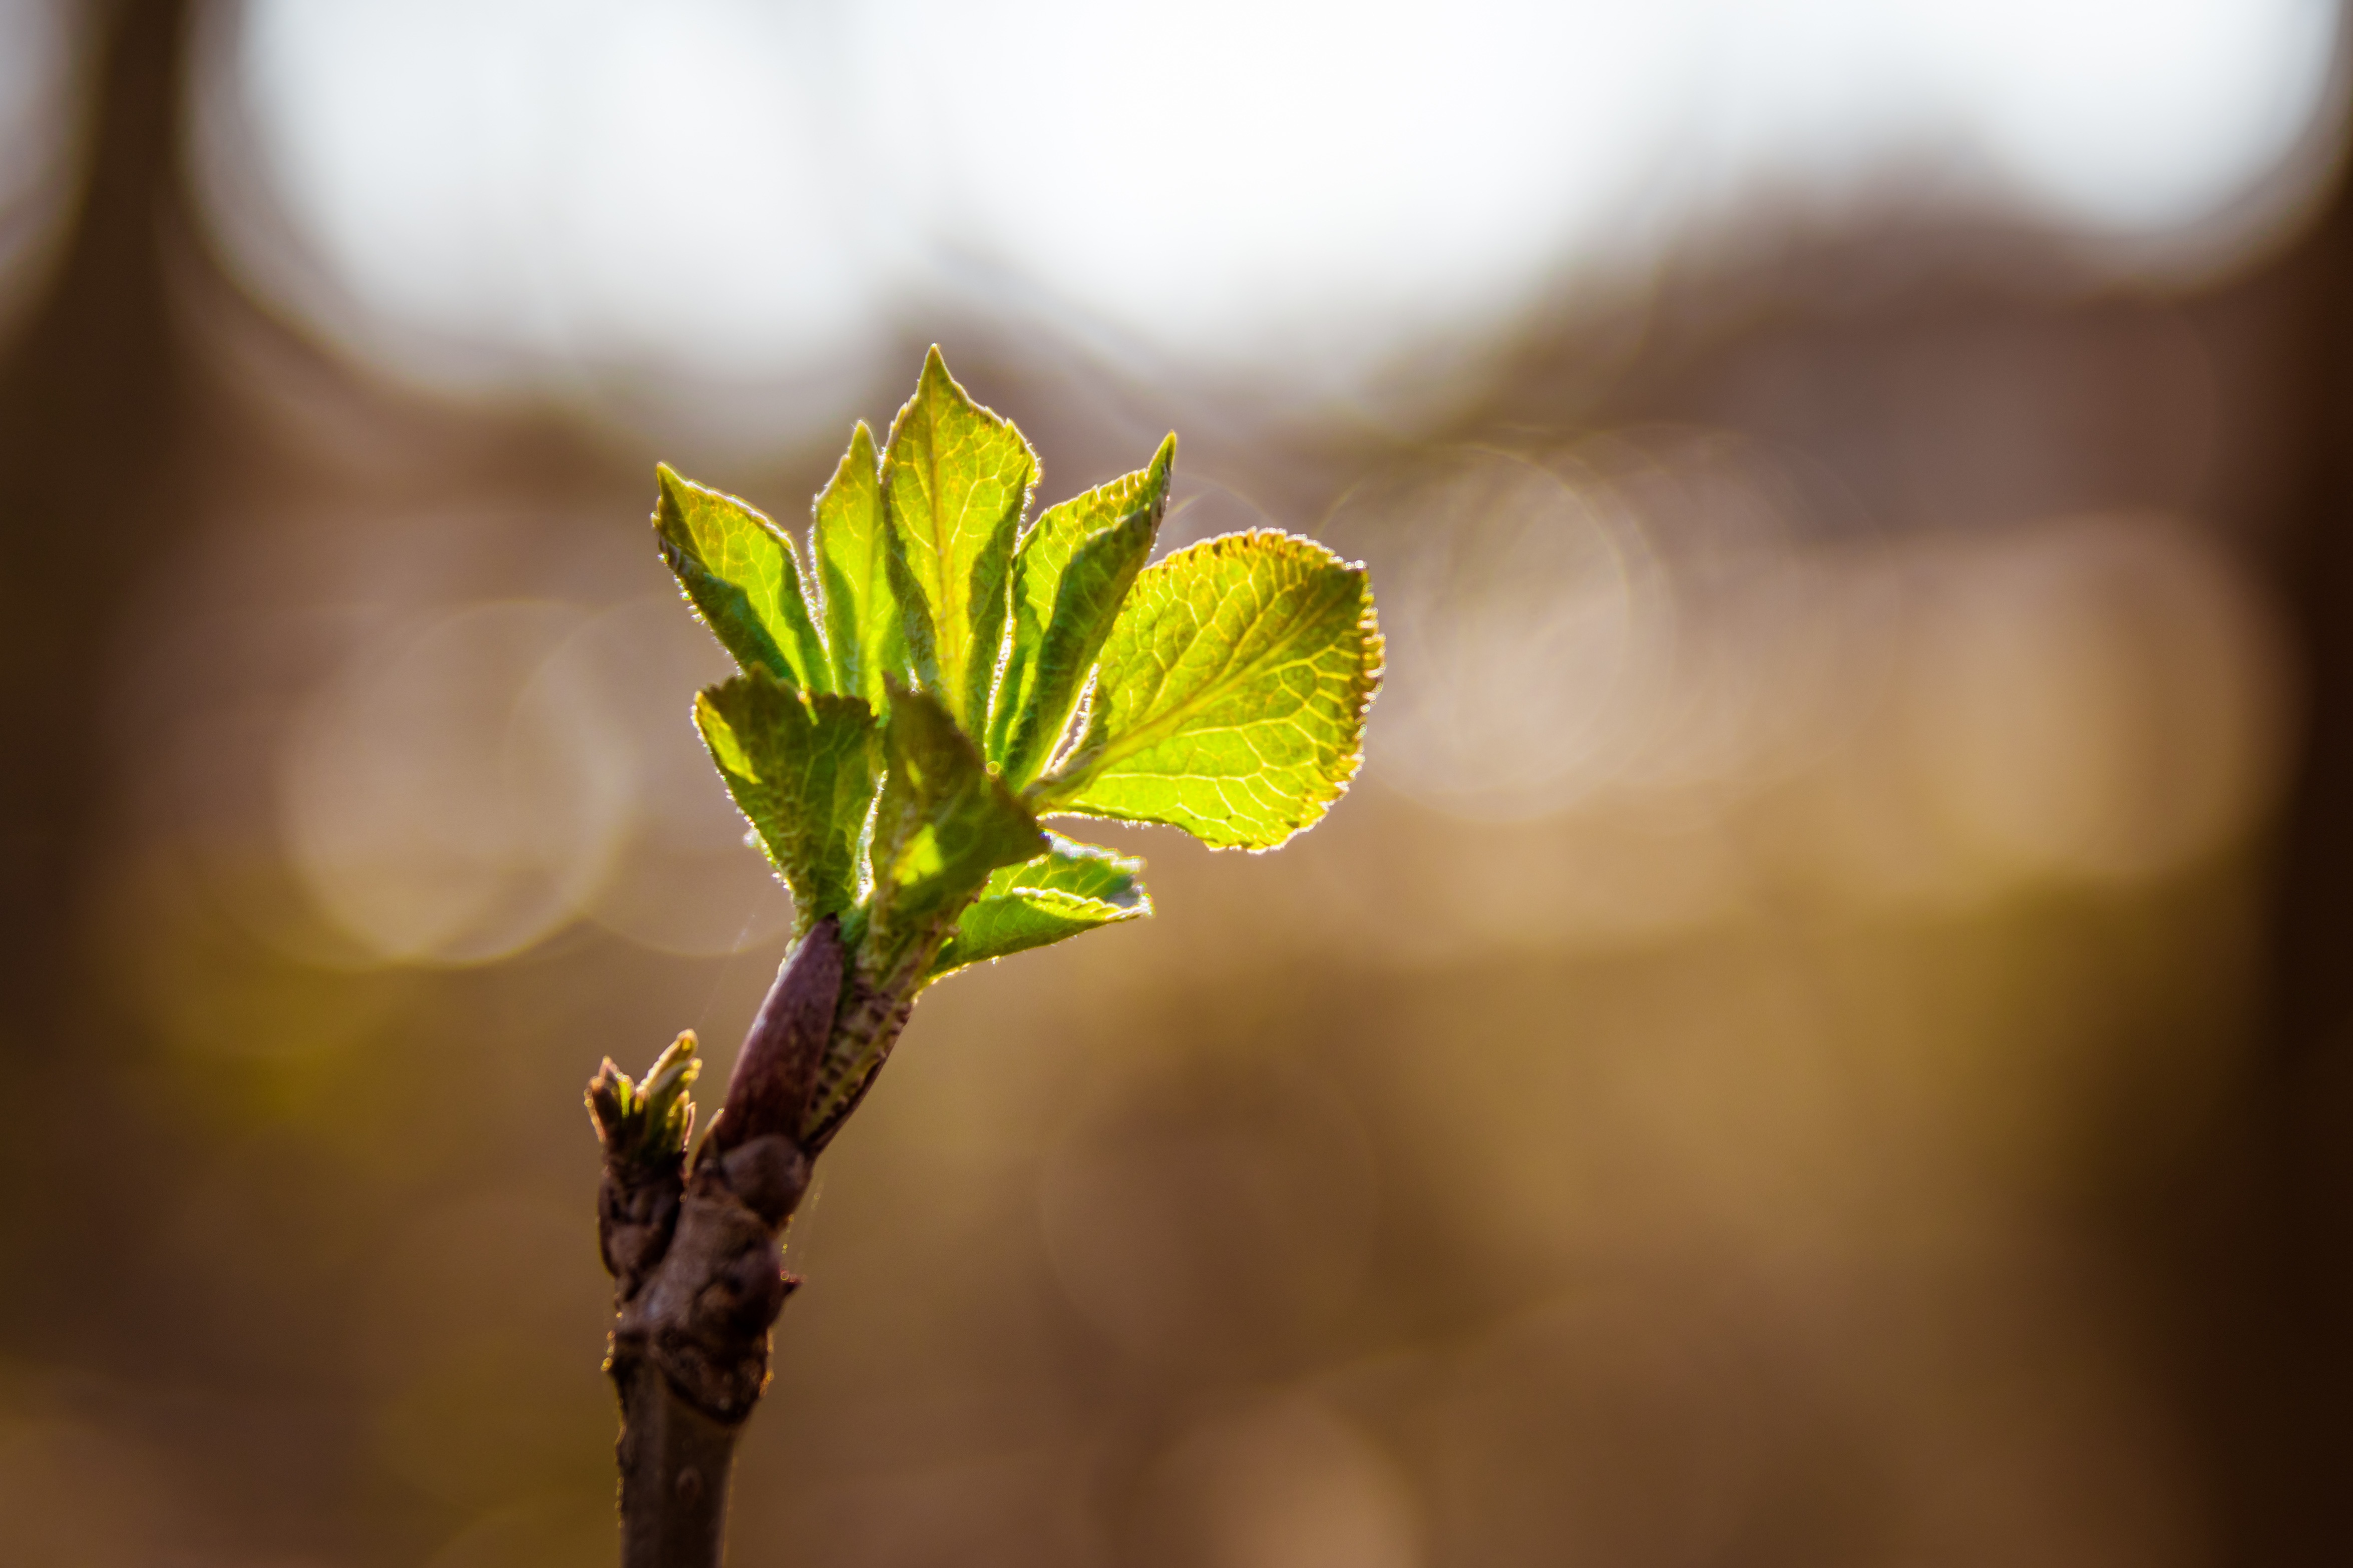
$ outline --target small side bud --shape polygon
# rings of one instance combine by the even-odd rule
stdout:
[[[607,1058],[587,1087],[586,1100],[604,1150],[604,1175],[597,1202],[600,1256],[617,1281],[622,1300],[633,1297],[670,1245],[679,1212],[685,1148],[692,1126],[694,1107],[686,1094],[700,1070],[695,1034],[687,1030],[666,1048],[641,1079],[634,1081]]]
[[[695,1108],[686,1094],[702,1068],[693,1030],[683,1031],[659,1056],[642,1079],[633,1082],[608,1057],[587,1086],[586,1102],[609,1163],[654,1166],[681,1160],[691,1131]]]

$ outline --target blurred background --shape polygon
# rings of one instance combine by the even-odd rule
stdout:
[[[969,388],[1031,435],[1053,500],[1184,442],[1166,545],[1261,524],[1307,531],[1370,563],[1390,647],[1366,772],[1327,824],[1275,857],[1211,856],[1174,833],[1090,833],[1149,858],[1157,916],[940,986],[796,1222],[775,1381],[740,1459],[738,1564],[1189,1568],[2301,1563],[2353,1561],[2353,210],[2345,182],[2347,20],[2331,0],[1261,0],[1145,7],[1039,0],[0,0],[0,1557],[26,1568],[533,1568],[610,1558],[613,1487],[586,1078],[695,1026],[723,1069],[779,957],[789,918],[691,734],[689,695],[724,667],[660,570],[644,524],[658,457],[798,525],[857,417],[886,421],[934,340]]]

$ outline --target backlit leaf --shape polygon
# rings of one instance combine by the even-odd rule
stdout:
[[[1169,436],[1148,467],[1047,510],[1018,547],[1013,568],[1014,635],[992,715],[991,751],[1011,785],[1022,787],[1051,759],[1123,601],[1150,553],[1165,510],[1176,439]]]
[[[927,355],[917,391],[897,414],[884,456],[881,491],[889,530],[891,582],[901,601],[908,658],[921,685],[934,693],[969,734],[983,735],[1008,613],[1009,566],[1038,463],[1013,424],[976,404],[952,380],[935,346]]]
[[[835,475],[815,500],[811,552],[824,592],[826,637],[829,647],[836,690],[860,696],[878,712],[885,709],[884,675],[905,673],[900,605],[892,589],[887,567],[888,534],[881,501],[877,455],[869,427],[860,420]]]
[[[1032,816],[986,765],[976,745],[937,700],[926,693],[892,689],[886,749],[887,777],[876,812],[871,855],[874,883],[871,942],[883,968],[901,952],[943,937],[955,917],[997,868],[1031,859],[1047,850],[1048,839]]]
[[[1140,574],[1103,650],[1086,731],[1068,759],[1029,792],[1033,808],[1173,825],[1218,847],[1271,848],[1315,822],[1344,790],[1359,764],[1364,716],[1380,679],[1382,647],[1366,574],[1311,541],[1271,531],[1216,538],[1181,550]]]
[[[859,896],[860,843],[874,790],[881,745],[867,705],[858,699],[828,694],[798,695],[761,669],[702,691],[695,705],[695,720],[725,784],[794,894],[798,929],[805,931],[820,916],[848,910]]]
[[[934,978],[965,966],[1060,941],[1103,925],[1139,918],[1150,912],[1150,904],[1138,876],[1143,863],[1105,849],[1050,835],[1050,849],[1035,859],[1000,868],[990,876],[978,899],[963,912],[950,939],[931,967]]]
[[[663,557],[706,624],[743,669],[765,671],[804,690],[833,690],[833,677],[803,594],[797,554],[790,540],[765,517],[741,500],[684,479],[664,464],[657,468],[659,490],[654,521]]]

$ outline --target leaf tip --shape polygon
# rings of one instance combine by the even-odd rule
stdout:
[[[687,498],[703,488],[683,475],[666,462],[657,462],[656,468],[658,491],[663,504],[674,510],[681,509]]]
[[[657,484],[656,504],[650,520],[658,533],[682,523],[683,510],[681,499],[681,490],[690,483],[667,463],[658,461],[655,467]]]

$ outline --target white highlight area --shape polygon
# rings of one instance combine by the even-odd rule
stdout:
[[[861,99],[873,110],[885,167],[934,251],[980,262],[1170,356],[1352,369],[1409,342],[1507,311],[1671,174],[1660,160],[1692,106],[1705,37],[1704,7],[1482,1],[1261,4],[1247,0],[1159,7],[1050,0],[981,8],[943,0],[875,0],[858,13],[853,56]]]
[[[2000,170],[2063,222],[2118,230],[2160,229],[2197,222],[2287,153],[2319,107],[2331,73],[2339,12],[2328,0],[2140,0],[2134,4],[2052,4],[2015,0],[1966,5],[1918,4],[1906,9],[1921,17],[1919,54],[1936,62],[1948,100],[1971,110],[1972,131]]]
[[[862,347],[884,280],[871,271],[874,247],[855,230],[868,211],[824,86],[831,58],[806,9],[714,0],[644,5],[596,0],[426,0],[319,5],[263,1],[247,10],[236,64],[279,203],[304,243],[358,303],[389,327],[514,366],[555,363],[588,369],[673,368],[724,378],[818,364]]]
[[[634,371],[720,378],[815,376],[943,302],[1070,321],[1193,372],[1260,374],[1273,391],[1342,391],[1409,352],[1472,352],[1529,304],[1596,268],[1640,265],[1709,213],[1755,189],[1815,203],[1898,179],[1933,199],[2012,209],[2102,239],[2163,239],[2212,220],[2277,172],[2325,108],[2338,24],[2330,0],[1213,0],[1181,7],[1054,0],[877,0],[836,9],[727,1],[254,1],[246,13],[234,73],[297,240],[386,332],[489,352],[504,376]],[[228,214],[227,226],[250,259],[267,247]]]

